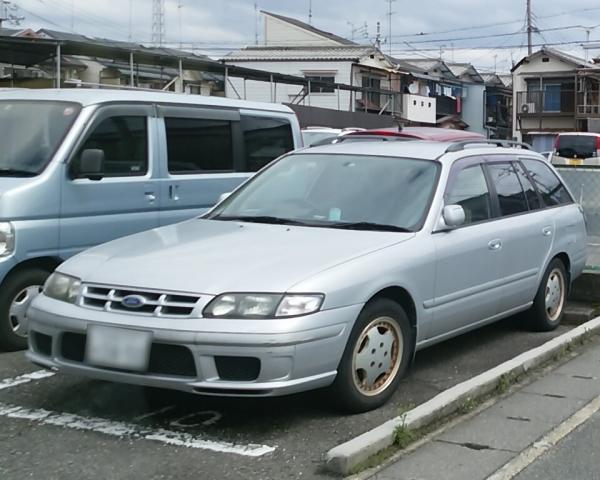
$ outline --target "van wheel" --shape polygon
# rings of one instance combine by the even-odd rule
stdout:
[[[33,268],[15,272],[7,277],[0,289],[0,348],[10,352],[27,348],[27,333],[28,329],[27,310],[34,298],[41,293],[44,284],[50,273],[40,268]]]
[[[368,303],[358,316],[343,354],[335,381],[331,387],[332,400],[336,406],[349,413],[359,413],[377,408],[385,403],[396,390],[410,362],[413,346],[413,334],[407,315],[399,304],[389,299],[379,298]]]
[[[559,259],[555,258],[550,263],[543,277],[539,288],[529,313],[530,317],[529,320],[531,329],[539,332],[552,331],[558,327],[564,314],[565,307],[567,296],[567,274],[563,262]]]

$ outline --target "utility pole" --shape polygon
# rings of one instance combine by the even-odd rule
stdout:
[[[257,45],[258,47],[259,41],[259,15],[258,2],[255,1],[254,5],[255,19],[255,45]]]
[[[312,25],[312,0],[309,0],[309,6],[308,21],[309,25]]]
[[[132,22],[133,4],[133,0],[129,0],[129,13],[128,32],[128,41],[131,42],[132,40]]]
[[[18,7],[10,1],[6,0],[0,0],[0,28],[2,28],[3,22],[7,22],[12,25],[17,26],[21,25],[21,21],[25,20],[25,17],[18,15]]]
[[[376,30],[375,45],[378,50],[380,50],[381,46],[381,26],[380,22],[377,22],[376,26]]]
[[[531,0],[527,0],[527,26],[528,48],[528,55],[531,55],[533,53],[532,44],[532,34],[533,30],[532,19]]]
[[[156,46],[160,46],[164,43],[165,37],[165,0],[153,0],[152,25],[152,43]]]
[[[183,6],[182,4],[182,0],[178,0],[177,6],[178,16],[179,39],[179,49],[183,49],[182,23],[182,10]]]
[[[393,12],[392,7],[392,3],[397,0],[386,0],[389,6],[388,17],[389,24],[388,25],[388,40],[389,54],[391,57],[392,53],[392,17],[395,12]]]

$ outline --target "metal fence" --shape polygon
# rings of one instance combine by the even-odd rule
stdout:
[[[588,235],[588,244],[587,269],[600,270],[600,169],[594,168],[578,168],[557,168],[565,182],[568,185],[576,199],[583,207],[587,225]]]

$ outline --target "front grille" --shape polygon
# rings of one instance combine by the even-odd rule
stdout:
[[[261,364],[259,358],[249,357],[215,356],[214,358],[218,374],[220,379],[230,381],[252,381],[258,379]]]
[[[163,317],[189,317],[193,312],[201,296],[180,294],[174,294],[163,292],[88,285],[84,285],[80,301],[80,305],[91,309],[136,315]],[[135,306],[128,306],[122,301],[127,297],[135,297],[139,305]]]
[[[68,360],[80,363],[84,361],[86,344],[86,335],[68,332],[62,335],[61,344],[61,353],[62,357]]]
[[[153,343],[151,349],[149,364],[148,369],[148,373],[189,377],[196,377],[196,368],[193,355],[189,349],[183,346],[157,343]]]

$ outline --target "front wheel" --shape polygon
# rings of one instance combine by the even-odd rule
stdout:
[[[39,268],[17,271],[10,275],[5,281],[0,289],[0,348],[10,352],[27,348],[27,333],[28,327],[27,310],[34,298],[41,293],[44,283],[49,275],[48,271]]]
[[[552,331],[558,327],[563,317],[566,303],[568,287],[567,275],[565,267],[561,259],[555,258],[550,263],[543,277],[530,312],[530,325],[533,331]]]
[[[406,314],[400,305],[390,299],[380,298],[368,303],[360,313],[354,326],[340,363],[335,381],[331,388],[334,403],[346,412],[359,413],[377,408],[385,403],[394,393],[410,362],[414,340],[411,326]]]

